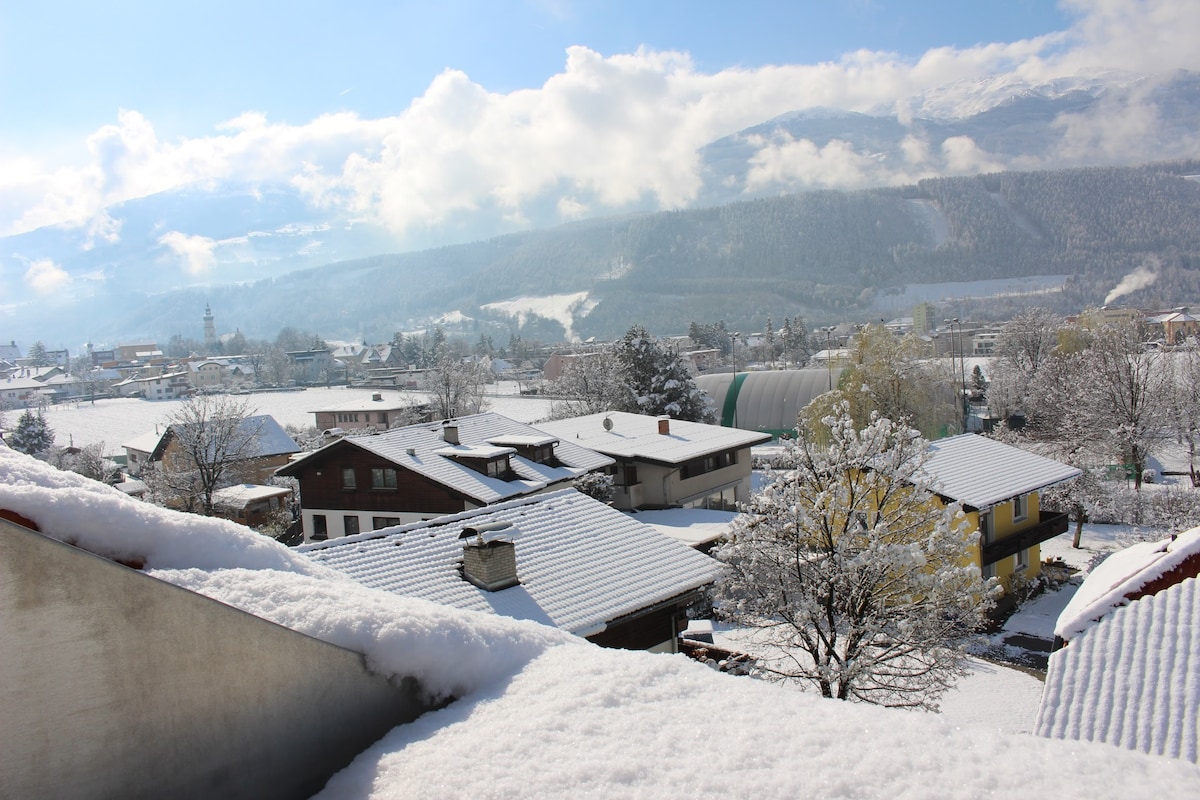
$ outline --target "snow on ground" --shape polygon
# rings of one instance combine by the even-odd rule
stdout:
[[[150,507],[113,490],[0,447],[0,507],[18,511],[58,538],[149,564],[153,575],[325,640],[363,652],[373,670],[392,676],[418,676],[431,696],[455,695],[458,700],[388,734],[332,779],[321,796],[342,798],[566,796],[577,797],[810,797],[975,798],[1011,789],[1031,776],[1053,777],[1055,797],[1193,797],[1200,778],[1197,766],[1102,745],[997,733],[935,717],[826,700],[747,678],[721,674],[681,656],[600,649],[547,626],[433,605],[358,586],[299,561],[303,556],[238,525]]]
[[[575,320],[586,316],[598,305],[599,300],[589,299],[589,293],[584,292],[537,297],[522,297],[507,301],[491,303],[481,306],[482,309],[498,311],[516,318],[519,326],[523,326],[530,315],[534,315],[559,322],[564,328],[567,341],[578,341],[578,336],[572,331]]]
[[[1010,733],[1032,733],[1044,687],[1042,680],[1024,671],[972,657],[969,661],[970,674],[960,680],[940,701],[940,717],[952,725],[991,731]]]
[[[114,398],[88,403],[64,403],[47,407],[44,415],[56,438],[56,444],[82,446],[103,442],[106,455],[123,455],[122,444],[166,424],[167,419],[180,408],[182,400],[153,401],[136,398]],[[366,402],[379,390],[339,387],[326,388],[318,387],[299,391],[255,393],[233,397],[248,400],[255,413],[271,415],[280,425],[306,428],[315,425],[314,411],[360,400]],[[487,397],[488,409],[521,422],[541,421],[550,415],[549,399],[510,394],[507,384],[488,388],[506,393]],[[402,393],[392,390],[382,390],[386,398],[405,396],[419,400],[425,396],[415,392]]]

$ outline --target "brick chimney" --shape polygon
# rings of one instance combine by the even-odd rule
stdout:
[[[662,435],[670,435],[670,416],[662,416],[657,418],[658,426],[658,433]]]
[[[464,539],[463,554],[463,577],[471,583],[487,591],[499,591],[519,584],[515,556],[515,544],[511,541],[493,538],[485,541],[485,534],[507,529],[512,525],[507,522],[496,522],[463,529],[460,538]]]

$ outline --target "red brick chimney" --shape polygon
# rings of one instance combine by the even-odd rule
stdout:
[[[663,416],[658,418],[658,433],[662,435],[670,435],[670,416]]]

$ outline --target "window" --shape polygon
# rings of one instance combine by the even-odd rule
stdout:
[[[342,489],[351,489],[351,490],[356,488],[356,481],[355,470],[351,467],[344,467],[342,470]]]
[[[1019,571],[1024,570],[1029,566],[1029,549],[1024,549],[1017,552],[1014,557],[1015,561],[1015,570]]]
[[[486,474],[491,477],[503,477],[509,470],[509,466],[508,457],[490,460],[486,464]]]
[[[383,528],[396,526],[401,524],[399,517],[372,517],[372,526],[373,530],[378,530]]]
[[[378,412],[378,422],[382,424],[386,425],[388,420],[386,412]]]
[[[1014,522],[1021,521],[1027,518],[1028,512],[1028,500],[1027,496],[1018,496],[1013,499],[1013,518]]]
[[[346,515],[343,517],[344,535],[352,535],[360,532],[360,522],[357,515]]]
[[[372,489],[397,489],[397,479],[396,470],[391,468],[372,468]]]
[[[979,522],[980,540],[983,545],[987,545],[993,543],[993,530],[991,512],[980,512],[979,517]]]
[[[322,514],[313,514],[313,533],[311,538],[314,540],[323,540],[327,539],[327,523],[326,516]]]

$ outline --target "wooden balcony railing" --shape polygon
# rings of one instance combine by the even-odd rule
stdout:
[[[1068,529],[1068,514],[1063,512],[1041,511],[1037,524],[1023,529],[985,545],[982,548],[982,564],[986,566],[1035,545],[1065,533]]]

